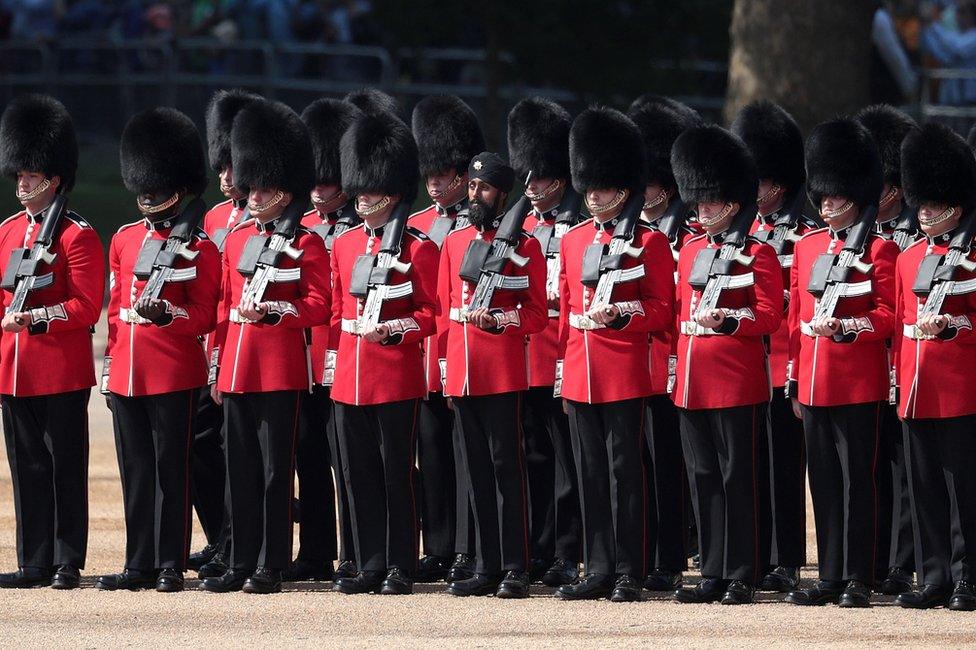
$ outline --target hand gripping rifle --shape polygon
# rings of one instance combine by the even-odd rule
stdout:
[[[462,316],[478,308],[490,308],[495,291],[499,288],[509,290],[524,290],[529,288],[528,276],[508,276],[503,274],[504,266],[509,260],[519,267],[526,266],[528,259],[516,253],[524,221],[530,206],[530,200],[523,195],[504,215],[491,243],[476,238],[470,242],[461,264],[459,275],[462,279],[477,283],[470,306],[462,306]]]
[[[733,274],[733,264],[739,264],[747,268],[752,265],[754,257],[745,255],[743,251],[757,210],[756,202],[753,202],[741,208],[726,231],[719,249],[705,248],[699,251],[694,261],[689,277],[689,284],[702,292],[698,305],[698,313],[717,309],[723,291],[727,289],[737,289],[751,286],[756,282],[752,271],[742,274]],[[688,327],[695,331],[682,332],[691,335],[712,332],[696,323]]]
[[[393,270],[402,274],[408,273],[412,265],[399,260],[403,235],[410,209],[409,205],[402,201],[395,206],[389,219],[385,226],[378,253],[360,255],[354,265],[350,281],[350,294],[359,298],[365,298],[365,303],[357,325],[359,332],[364,332],[378,325],[384,303],[388,300],[409,296],[413,292],[412,281],[407,281],[397,285],[388,284]]]
[[[61,221],[67,210],[67,194],[58,193],[46,211],[37,237],[31,248],[17,248],[12,251],[0,285],[4,289],[13,291],[13,297],[6,309],[6,313],[22,312],[31,292],[51,285],[54,280],[53,272],[39,273],[40,264],[52,264],[56,258],[56,254],[50,251]]]
[[[175,268],[179,258],[191,261],[197,257],[199,251],[190,251],[188,245],[206,210],[206,206],[201,198],[195,197],[174,220],[174,224],[166,240],[156,239],[144,240],[132,272],[138,279],[147,280],[139,300],[153,300],[159,298],[166,282],[186,282],[196,278],[196,267]]]
[[[945,255],[930,254],[923,258],[918,270],[912,291],[919,297],[926,297],[918,315],[919,319],[926,315],[940,315],[945,299],[949,296],[966,294],[976,291],[976,278],[960,281],[954,279],[956,270],[960,268],[969,272],[976,271],[976,262],[968,259],[976,229],[976,210],[972,209],[964,215],[959,228],[949,243],[949,249]]]
[[[793,261],[793,245],[802,238],[798,231],[798,226],[804,217],[803,212],[808,200],[805,186],[801,183],[784,202],[785,209],[781,210],[773,223],[772,230],[757,231],[754,235],[757,239],[770,245],[775,252],[782,268],[791,268]]]
[[[561,270],[560,265],[559,249],[561,239],[571,227],[578,223],[583,197],[571,187],[567,187],[558,206],[554,224],[539,223],[533,230],[532,236],[539,241],[544,255],[547,261],[547,274],[546,287],[547,295],[558,293],[559,274]]]
[[[305,210],[305,203],[294,198],[277,221],[273,232],[270,237],[252,235],[246,243],[237,266],[237,271],[248,278],[242,293],[240,304],[256,304],[262,302],[268,286],[273,283],[296,282],[301,278],[301,271],[299,267],[284,269],[277,267],[283,253],[295,261],[301,258],[303,251],[295,248],[291,245]]]
[[[878,210],[876,204],[865,208],[857,223],[853,225],[839,254],[823,253],[815,260],[807,290],[818,298],[811,322],[833,317],[839,298],[865,295],[871,292],[871,279],[856,283],[851,283],[847,281],[852,269],[865,274],[870,272],[872,265],[861,260],[869,236],[874,229]]]
[[[590,244],[584,252],[581,276],[581,282],[586,286],[595,287],[591,305],[607,305],[611,303],[613,290],[619,283],[637,280],[644,276],[644,266],[640,265],[627,269],[622,268],[625,256],[637,259],[643,254],[643,248],[633,247],[634,231],[638,221],[644,201],[643,193],[633,191],[619,214],[610,243],[606,245],[598,243]]]

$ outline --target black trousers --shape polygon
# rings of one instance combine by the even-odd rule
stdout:
[[[302,391],[271,391],[273,392],[224,393],[224,436],[226,441],[227,485],[231,517],[231,567],[248,571],[258,567],[282,570],[287,567],[292,557],[292,523],[291,509],[294,486],[294,455]]]
[[[465,445],[464,438],[459,426],[456,425],[456,413],[451,410],[452,424],[451,432],[453,444],[455,471],[455,522],[454,549],[457,554],[475,555],[476,549],[474,514],[473,510],[474,506],[472,493],[470,473],[466,464]]]
[[[340,451],[336,428],[335,404],[330,400],[329,404],[330,416],[326,423],[326,433],[330,451],[336,498],[338,533],[338,558],[339,562],[348,561],[355,561],[355,555],[348,497],[344,475],[342,456]]]
[[[683,448],[692,500],[698,526],[702,577],[744,581],[755,585],[766,561],[762,554],[763,520],[763,487],[768,485],[768,474],[763,476],[763,460],[766,456],[764,431],[767,421],[767,403],[705,410],[679,409]]]
[[[189,547],[191,528],[190,490],[188,465],[190,461],[198,389],[156,395],[132,397],[111,394],[114,431],[122,486],[126,527],[126,551],[125,568],[147,571],[166,568],[184,570]]]
[[[457,426],[464,440],[463,450],[465,465],[469,474],[476,540],[477,573],[496,575],[509,570],[525,571],[528,567],[529,555],[528,526],[528,492],[521,428],[521,394],[514,392],[491,395],[453,398]]]
[[[592,404],[568,401],[569,422],[579,479],[584,539],[584,562],[587,573],[629,575],[641,580],[647,573],[647,526],[646,479],[642,456],[644,417],[644,400],[640,398],[600,404]]]
[[[879,460],[877,471],[877,481],[879,493],[879,515],[875,575],[880,580],[885,576],[890,568],[898,567],[912,574],[915,564],[913,529],[902,423],[897,416],[896,407],[882,403]]]
[[[337,556],[336,504],[332,465],[327,429],[327,425],[332,415],[332,405],[329,387],[314,386],[312,393],[303,396],[300,411],[295,462],[299,492],[300,521],[298,558],[318,565],[332,564]]]
[[[563,411],[562,400],[553,396],[553,387],[532,387],[524,394],[522,416],[526,465],[529,488],[531,557],[541,559],[549,563],[557,557],[572,563],[578,563],[581,556],[581,521],[578,484],[568,417]]]
[[[230,520],[225,490],[226,484],[226,465],[223,432],[223,409],[213,401],[210,395],[210,386],[205,386],[197,392],[196,414],[194,418],[194,436],[191,455],[191,490],[193,505],[208,543],[222,548],[225,553],[229,553]]]
[[[879,520],[879,501],[875,472],[879,459],[878,455],[882,404],[878,402],[827,407],[803,407],[803,420],[809,468],[809,480],[814,511],[818,550],[819,577],[823,581],[859,580],[873,586],[875,579],[876,537]]]
[[[83,569],[86,558],[88,530],[88,406],[90,388],[64,393],[32,397],[0,396],[7,454],[12,479],[17,530],[17,558],[19,566],[47,569],[64,564]]]
[[[416,436],[419,400],[414,399],[368,406],[357,406],[335,403],[336,425],[349,502],[351,527],[356,559],[360,570],[381,571],[396,567],[411,574],[415,571],[419,550],[419,515],[414,480]]]
[[[904,444],[908,456],[909,482],[912,505],[916,562],[919,584],[930,584],[948,588],[960,580],[972,581],[976,577],[969,547],[976,543],[976,474],[973,470],[976,459],[976,414],[953,418],[939,419],[905,419],[904,424]]]
[[[441,393],[432,391],[420,404],[418,428],[418,462],[420,481],[423,544],[424,554],[450,558],[455,552],[455,536],[457,528],[458,494],[458,478],[455,465],[455,446],[452,432],[454,416]]]
[[[653,568],[671,572],[678,572],[687,569],[687,545],[689,513],[685,506],[688,501],[688,486],[681,445],[680,427],[677,408],[668,395],[653,395],[646,400],[646,414],[645,433],[647,457],[646,461],[648,493],[648,556]]]
[[[803,422],[793,414],[791,400],[777,387],[769,407],[769,425],[770,475],[772,514],[772,534],[770,556],[770,564],[775,566],[800,567],[806,564],[806,453],[803,431]]]

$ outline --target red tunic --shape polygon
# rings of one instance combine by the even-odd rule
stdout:
[[[784,317],[780,326],[770,339],[770,352],[769,357],[773,386],[777,388],[785,386],[787,379],[787,365],[789,357],[789,324],[787,316],[789,297],[790,275],[793,263],[793,255],[792,246],[787,246],[783,255],[778,256],[782,270],[782,278],[784,290],[783,310]],[[773,230],[773,222],[778,213],[774,213],[765,217],[759,217],[752,223],[751,234]],[[804,220],[799,219],[794,233],[801,236],[813,228]]]
[[[918,312],[925,302],[912,292],[919,266],[927,254],[944,255],[948,249],[947,237],[931,243],[925,239],[916,242],[899,255],[896,265],[896,318],[902,331],[896,332],[897,368],[900,389],[899,394],[898,415],[905,418],[950,418],[976,413],[976,382],[972,382],[972,370],[976,365],[976,339],[973,328],[976,323],[976,292],[947,296],[940,312],[949,316],[951,324],[938,338],[920,340],[910,328],[916,323]],[[976,274],[957,267],[954,279],[959,282],[976,278]],[[968,258],[976,260],[976,252],[971,251]]]
[[[147,281],[133,276],[133,269],[144,241],[148,239],[165,240],[170,229],[151,230],[144,219],[122,227],[112,238],[109,254],[110,280],[110,298],[108,312],[108,340],[105,356],[112,357],[107,387],[112,392],[128,396],[152,395],[198,388],[207,384],[208,358],[199,338],[214,328],[219,297],[221,272],[220,257],[215,246],[201,230],[188,242],[188,249],[199,252],[194,260],[178,259],[177,268],[196,268],[196,278],[182,282],[169,282],[164,287],[160,297],[169,303],[167,310],[173,319],[162,327],[141,320],[131,308],[141,295]]]
[[[362,314],[365,301],[350,294],[348,289],[354,265],[360,255],[377,252],[382,238],[382,233],[369,231],[365,225],[345,232],[335,239],[332,259],[333,287],[332,329],[339,342],[332,398],[338,402],[355,405],[371,405],[424,397],[427,391],[423,360],[422,342],[435,331],[436,285],[438,250],[421,232],[409,227],[404,231],[399,260],[412,265],[407,274],[391,272],[390,284],[395,286],[410,281],[412,288],[410,296],[385,301],[381,313],[381,321],[389,323],[396,335],[382,343],[371,343],[345,329]]]
[[[814,315],[816,299],[808,290],[812,268],[818,256],[827,252],[840,253],[844,241],[835,238],[827,228],[810,231],[795,245],[794,264],[791,275],[789,316],[790,338],[790,382],[797,381],[797,397],[802,404],[814,406],[834,406],[888,400],[890,386],[889,365],[886,339],[892,338],[895,328],[895,264],[899,251],[897,245],[873,234],[869,237],[862,260],[874,266],[868,275],[851,270],[848,282],[871,281],[871,294],[841,298],[835,312],[852,342],[842,342],[830,337],[815,337],[801,332]]]
[[[603,403],[643,397],[652,394],[651,374],[650,333],[669,330],[673,321],[674,263],[668,239],[645,223],[636,224],[632,245],[644,250],[638,258],[624,256],[623,270],[643,266],[643,278],[616,284],[612,293],[612,302],[619,307],[622,315],[611,327],[586,328],[577,320],[592,308],[594,288],[582,285],[583,252],[593,243],[609,244],[612,238],[615,219],[602,226],[590,219],[569,230],[561,241],[560,305],[560,356],[563,360],[562,397],[578,402]]]
[[[447,332],[437,333],[426,338],[423,344],[425,369],[425,373],[429,392],[441,392],[443,388],[443,379],[441,375],[438,350],[446,341]],[[425,234],[429,233],[432,226],[438,217],[445,216],[456,219],[460,210],[467,204],[465,200],[446,209],[438,209],[437,204],[432,204],[426,208],[410,215],[408,223],[412,227]],[[462,222],[466,225],[466,219]]]
[[[502,272],[509,276],[528,276],[529,288],[525,291],[497,289],[490,308],[501,312],[505,325],[499,334],[485,331],[472,324],[452,319],[452,312],[470,305],[476,284],[459,278],[460,267],[470,241],[480,237],[491,243],[495,234],[494,229],[481,233],[473,225],[449,233],[442,248],[438,278],[438,296],[439,308],[437,326],[440,343],[440,358],[446,360],[445,396],[476,396],[526,390],[528,385],[527,335],[542,331],[547,321],[545,290],[546,265],[538,241],[523,232],[515,252],[529,259],[521,269],[509,260]]]
[[[24,309],[47,308],[43,321],[39,317],[32,326],[18,333],[1,332],[0,337],[0,393],[20,397],[56,394],[87,388],[95,384],[92,343],[92,329],[100,317],[105,285],[104,253],[99,237],[87,222],[73,212],[68,212],[62,220],[50,251],[56,256],[51,265],[40,264],[39,273],[53,272],[53,284],[31,293]],[[0,224],[0,260],[5,266],[14,249],[32,246],[41,227],[41,214],[35,222],[23,210]],[[3,306],[9,305],[13,296],[12,291],[2,290],[0,294]]]
[[[250,236],[269,237],[275,222],[263,226],[253,219],[237,226],[227,237],[223,254],[223,273],[216,339],[220,360],[217,386],[220,391],[239,393],[310,389],[310,363],[306,342],[306,329],[328,322],[331,292],[329,257],[321,238],[303,228],[299,228],[291,245],[304,252],[297,261],[282,253],[277,266],[283,269],[300,267],[301,273],[299,281],[270,283],[263,300],[277,302],[276,311],[282,316],[276,324],[233,322],[247,278],[236,270],[239,258]]]
[[[704,248],[720,248],[719,244],[704,234],[690,239],[681,250],[678,263],[677,314],[678,328],[676,382],[673,399],[677,406],[688,409],[727,408],[767,402],[772,396],[764,338],[772,334],[780,325],[782,318],[783,285],[780,265],[771,247],[749,237],[742,252],[754,259],[748,267],[738,263],[734,267],[734,275],[754,274],[750,286],[723,290],[717,306],[725,310],[727,323],[723,323],[722,333],[690,335],[681,331],[682,323],[692,323],[702,292],[692,287],[688,281],[696,256]]]
[[[233,200],[228,199],[212,207],[205,215],[201,226],[209,238],[216,239],[217,231],[222,229],[228,232],[236,226],[244,211],[243,207],[238,207]]]

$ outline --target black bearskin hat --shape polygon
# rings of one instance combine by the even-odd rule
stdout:
[[[976,124],[970,130],[967,136],[967,142],[971,148],[976,148]]]
[[[851,119],[836,119],[819,124],[814,128],[806,142],[805,154],[808,195],[814,206],[819,210],[822,196],[838,196],[851,200],[861,208],[878,202],[883,186],[883,177],[880,157],[877,146],[868,130],[858,121]]]
[[[589,189],[626,189],[643,192],[645,185],[644,176],[645,158],[639,130],[634,122],[618,110],[600,106],[594,106],[583,111],[574,121],[570,131],[569,148],[572,182],[577,192],[584,194]]]
[[[944,125],[930,122],[919,129],[912,129],[905,138],[902,144],[900,157],[902,162],[901,179],[907,202],[914,208],[925,202],[954,206],[959,205],[966,209],[976,205],[976,160],[970,147],[959,135]]]
[[[120,155],[121,175],[126,188],[134,194],[173,192],[185,189],[189,195],[199,196],[207,186],[208,174],[200,133],[191,119],[180,111],[167,107],[157,107],[137,113],[127,123],[121,136]]]
[[[901,186],[901,145],[908,133],[918,128],[917,123],[909,116],[903,112],[889,105],[883,104],[877,104],[863,109],[857,113],[856,120],[868,129],[878,148],[881,161],[884,181],[894,186]]]
[[[419,168],[421,176],[426,177],[452,170],[460,175],[466,173],[470,159],[485,149],[485,142],[476,114],[466,103],[454,95],[433,95],[424,98],[415,106],[412,116],[412,130],[419,153]]]
[[[60,177],[59,191],[68,192],[73,188],[78,164],[78,148],[72,120],[64,106],[58,100],[46,95],[28,94],[17,97],[9,103],[0,119],[0,171],[4,176],[15,177],[21,171],[42,173],[49,178],[56,176]]]
[[[758,174],[755,162],[746,145],[741,139],[727,130],[714,125],[689,128],[677,138],[672,148],[671,163],[680,196],[685,203],[691,205],[701,202],[736,202],[744,207],[756,200],[758,189]]]
[[[315,165],[315,185],[341,185],[340,142],[343,134],[363,113],[352,103],[331,98],[322,98],[313,102],[306,107],[300,117],[308,129],[311,141]]]
[[[374,88],[364,88],[348,93],[344,98],[345,101],[350,102],[366,114],[375,114],[381,112],[385,112],[393,115],[399,117],[400,113],[400,106],[398,101],[388,94]]]
[[[276,188],[305,199],[313,186],[315,172],[311,141],[307,127],[293,110],[284,104],[276,101],[262,100],[251,103],[240,111],[234,121],[231,138],[233,164],[235,184],[241,188]]]
[[[556,102],[542,97],[534,97],[520,100],[508,114],[507,138],[510,160],[518,179],[523,182],[530,171],[538,178],[565,179],[570,178],[569,137],[572,119],[568,111]]]
[[[744,141],[755,161],[759,179],[768,179],[789,191],[794,190],[804,182],[805,177],[803,137],[797,124],[791,115],[777,104],[761,99],[744,107],[732,123],[730,130]]]
[[[666,189],[677,187],[671,165],[671,149],[678,136],[687,129],[701,125],[702,121],[697,112],[683,104],[672,99],[646,93],[631,104],[628,114],[638,126],[645,151],[647,166],[647,183],[655,183]]]
[[[251,103],[262,99],[259,95],[239,89],[218,90],[212,97],[208,105],[206,113],[206,133],[208,145],[208,156],[211,169],[218,173],[231,164],[232,160],[231,151],[231,131],[234,119],[240,110]]]
[[[415,198],[419,179],[418,156],[417,147],[410,129],[398,118],[391,114],[381,113],[367,114],[355,121],[342,137],[340,148],[343,189],[351,198],[362,193],[378,193],[401,197],[401,201],[409,203]]]

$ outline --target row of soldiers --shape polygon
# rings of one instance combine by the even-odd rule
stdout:
[[[391,97],[370,89],[342,99],[317,99],[301,113],[244,91],[218,91],[206,113],[209,162],[228,200],[205,213],[200,199],[209,175],[199,133],[187,116],[165,107],[134,115],[121,136],[121,174],[143,217],[116,232],[109,247],[109,331],[101,388],[112,411],[124,497],[127,540],[124,571],[97,579],[98,588],[180,591],[187,566],[198,569],[205,591],[272,593],[288,580],[331,580],[341,593],[411,594],[415,581],[447,580],[449,594],[522,598],[539,579],[564,599],[640,600],[642,589],[672,591],[679,602],[750,603],[757,589],[782,592],[797,605],[869,606],[872,589],[896,595],[905,607],[976,608],[964,551],[976,529],[972,387],[965,377],[976,291],[972,211],[976,204],[976,163],[968,143],[949,130],[879,105],[817,126],[805,141],[789,113],[767,101],[746,106],[727,131],[673,100],[647,94],[622,111],[593,106],[576,117],[546,98],[522,99],[507,118],[510,163],[486,149],[476,115],[456,96],[431,96],[417,104],[408,127]],[[0,171],[15,178],[23,211],[0,223],[0,259],[4,260],[0,398],[15,494],[19,571],[0,575],[0,586],[77,587],[87,543],[87,405],[93,376],[91,330],[99,317],[105,281],[101,246],[89,223],[63,206],[76,176],[77,150],[70,118],[56,99],[28,94],[11,102],[0,121]],[[819,579],[811,589],[798,588],[805,557],[805,476],[808,464],[816,526]],[[685,587],[689,503],[695,516],[702,581]],[[209,544],[188,558],[192,499]],[[409,215],[421,180],[434,204]],[[298,558],[292,555],[292,523],[300,522]]]

